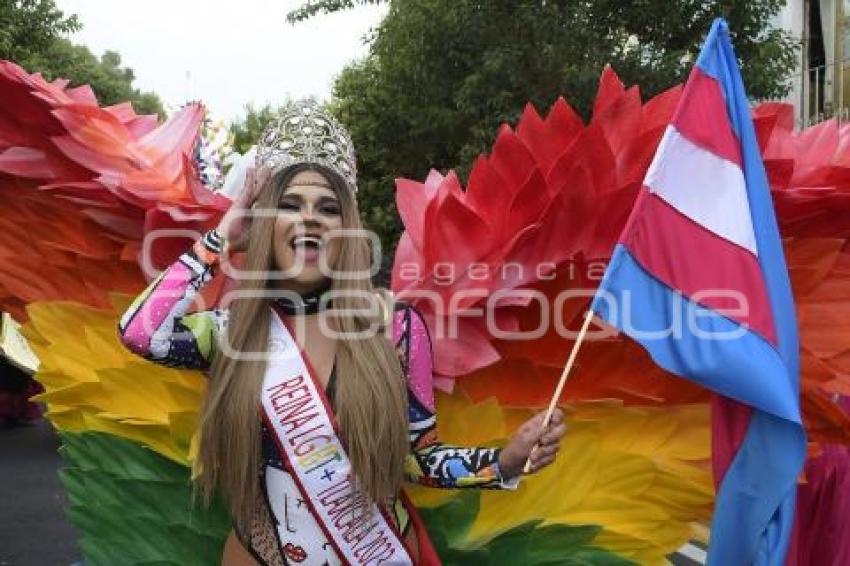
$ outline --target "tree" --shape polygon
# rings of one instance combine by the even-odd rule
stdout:
[[[587,118],[602,68],[609,63],[627,84],[639,84],[645,96],[651,96],[684,80],[714,17],[724,15],[729,22],[750,95],[756,98],[784,95],[788,87],[784,81],[793,67],[797,43],[787,33],[771,28],[770,21],[785,2],[781,0],[637,0],[629,3],[616,0],[556,1],[390,0],[389,12],[371,38],[369,56],[345,68],[335,83],[333,108],[351,131],[359,154],[361,170],[361,203],[366,221],[381,234],[386,246],[395,243],[401,228],[393,209],[393,178],[401,176],[421,179],[429,168],[467,170],[476,155],[488,150],[501,123],[516,121],[527,101],[545,111],[561,94]],[[288,15],[289,21],[299,21],[320,13],[335,11],[376,0],[319,0],[305,5]]]
[[[66,16],[55,5],[54,0],[0,0],[0,58],[14,61],[25,66],[33,55],[41,53],[48,49],[54,40],[63,34],[78,31],[81,26],[75,15]]]
[[[259,139],[261,134],[267,125],[278,115],[280,107],[274,107],[270,104],[266,104],[258,108],[248,103],[245,107],[245,116],[239,120],[231,124],[231,131],[233,135],[233,146],[235,151],[243,154],[249,150],[251,146],[255,145]]]
[[[87,47],[74,44],[61,35],[81,29],[76,16],[65,16],[56,6],[54,0],[0,0],[0,58],[14,61],[31,72],[40,72],[49,80],[60,78],[68,79],[72,87],[87,84],[91,86],[101,104],[108,105],[130,101],[138,113],[156,113],[164,117],[164,109],[158,96],[151,92],[142,92],[132,86],[135,76],[131,68],[121,67],[121,56],[115,51],[106,51],[99,60]]]
[[[287,19],[290,23],[294,23],[302,21],[321,13],[329,13],[352,8],[359,4],[377,4],[384,3],[388,0],[320,0],[316,1],[309,1],[287,15]]]
[[[143,92],[132,86],[135,76],[131,68],[121,67],[121,57],[116,51],[106,51],[99,60],[87,47],[74,44],[65,38],[57,38],[44,52],[31,57],[28,70],[41,72],[47,79],[64,78],[70,80],[72,85],[89,84],[97,96],[100,104],[109,105],[130,101],[138,113],[155,113],[164,116],[162,104],[158,96],[150,92]]]

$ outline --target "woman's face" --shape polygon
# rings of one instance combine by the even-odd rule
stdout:
[[[340,251],[340,237],[323,238],[329,231],[342,229],[341,203],[325,176],[316,171],[309,170],[297,173],[284,190],[278,206],[274,229],[274,256],[277,270],[285,273],[286,279],[278,280],[281,286],[302,293],[311,291],[322,285],[327,279],[327,268],[323,274],[320,265],[332,268],[336,266]]]

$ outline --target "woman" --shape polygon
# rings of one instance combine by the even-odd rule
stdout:
[[[357,207],[355,158],[349,136],[337,122],[312,101],[303,101],[287,105],[279,119],[266,130],[257,149],[256,168],[217,229],[209,232],[150,285],[123,316],[119,328],[124,345],[147,358],[163,364],[208,370],[210,381],[202,412],[198,483],[206,499],[220,491],[234,518],[234,529],[225,546],[222,564],[440,564],[416,513],[400,489],[403,478],[433,487],[514,488],[529,456],[533,472],[553,462],[565,427],[559,410],[544,431],[540,414],[524,424],[504,449],[452,447],[437,441],[432,386],[430,340],[422,318],[410,305],[394,304],[371,287],[369,243],[350,231],[361,229]],[[243,270],[221,261],[240,285],[227,310],[186,313],[218,265],[225,239],[228,250],[245,251]]]

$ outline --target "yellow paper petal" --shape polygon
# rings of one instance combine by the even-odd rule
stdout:
[[[663,564],[666,555],[675,551],[694,535],[694,524],[709,521],[713,498],[713,490],[708,462],[710,457],[710,417],[707,405],[654,408],[624,407],[618,401],[604,401],[567,407],[568,431],[555,464],[533,476],[524,478],[519,491],[482,491],[480,512],[468,535],[467,544],[472,547],[528,520],[541,519],[547,524],[598,525],[604,529],[593,543],[645,564]],[[490,445],[502,441],[531,414],[527,410],[502,409],[492,400],[472,405],[457,393],[452,396],[438,396],[438,428],[441,440],[460,445]],[[413,495],[418,505],[434,505],[446,500],[445,491],[416,489]],[[483,429],[483,423],[498,430],[498,435]]]
[[[106,432],[141,443],[169,458],[183,464],[190,463],[192,441],[197,428],[198,414],[206,381],[199,372],[170,369],[144,360],[128,351],[117,338],[117,322],[121,311],[130,302],[128,297],[112,296],[116,310],[100,310],[70,302],[44,302],[31,304],[28,308],[30,319],[23,330],[33,350],[42,362],[36,377],[47,389],[39,398],[49,403],[48,417],[58,429],[79,432],[87,430]]]

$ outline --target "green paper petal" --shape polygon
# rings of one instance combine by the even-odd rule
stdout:
[[[419,510],[437,551],[446,566],[453,565],[500,566],[589,565],[618,566],[633,565],[632,561],[591,544],[602,529],[599,525],[574,526],[557,524],[540,527],[541,521],[531,521],[513,528],[486,542],[470,546],[465,542],[465,536],[478,514],[480,494],[474,491],[465,491],[440,506]]]
[[[230,516],[218,502],[208,510],[193,502],[193,489],[190,479],[190,470],[136,443],[103,433],[61,433],[64,445],[61,451],[68,465],[60,472],[60,478],[69,495],[68,518],[81,534],[80,546],[87,566],[144,565],[210,565],[219,563],[224,542],[231,528]]]

